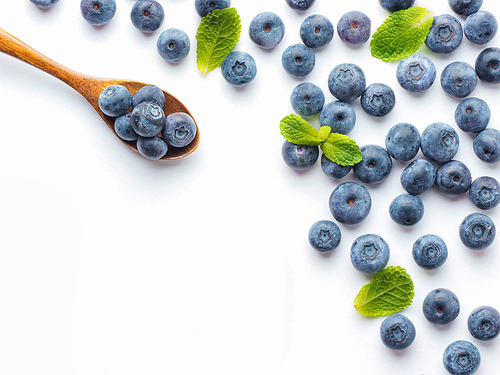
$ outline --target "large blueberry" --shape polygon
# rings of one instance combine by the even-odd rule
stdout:
[[[422,218],[424,214],[424,206],[422,200],[417,196],[409,194],[402,194],[393,199],[394,200],[390,203],[389,212],[390,216],[393,221],[398,224],[405,226],[412,226],[418,223]]]
[[[479,133],[487,127],[490,121],[491,113],[489,106],[484,100],[474,97],[470,97],[461,101],[458,105],[455,112],[455,120],[457,125],[462,131],[472,133]]]
[[[435,325],[445,325],[450,323],[458,317],[460,310],[460,304],[457,295],[450,290],[443,288],[437,288],[428,293],[423,302],[422,308],[425,318],[431,323]]]
[[[245,52],[239,51],[233,51],[226,56],[223,61],[221,67],[221,74],[226,81],[233,86],[238,87],[243,87],[253,81],[257,73],[257,69],[255,61],[251,55]]]
[[[153,137],[160,133],[164,128],[166,122],[166,118],[163,109],[153,102],[142,102],[132,110],[131,121],[132,127],[136,133],[143,137]]]
[[[102,112],[106,115],[113,117],[118,117],[126,113],[129,109],[132,103],[132,96],[128,89],[121,85],[116,84],[106,87],[100,94],[98,100],[98,104]]]
[[[483,341],[491,341],[500,335],[500,314],[498,310],[490,306],[480,306],[472,311],[469,316],[467,324],[470,334],[476,339]]]
[[[152,102],[156,104],[162,108],[164,108],[165,104],[165,96],[163,91],[157,86],[150,84],[144,86],[136,92],[134,94],[132,97],[132,105],[134,108],[138,105],[143,102]]]
[[[421,141],[420,138],[420,134],[418,130],[414,125],[407,123],[400,123],[393,126],[388,132],[385,139],[385,147],[390,156],[396,160],[401,161],[408,161],[414,158],[417,154],[420,148]]]
[[[462,242],[465,246],[473,250],[484,250],[492,244],[496,235],[496,228],[492,219],[487,215],[480,213],[471,213],[462,222],[459,227],[459,235]]]
[[[134,131],[132,127],[130,118],[132,117],[130,112],[116,118],[114,124],[114,129],[117,135],[122,139],[128,141],[134,141],[138,139],[138,134]]]
[[[484,0],[448,0],[450,8],[456,13],[463,16],[467,16],[478,11],[482,5],[483,1]]]
[[[60,0],[30,0],[31,2],[39,8],[42,9],[47,9],[51,8],[54,4],[58,2]]]
[[[447,65],[444,69],[441,75],[441,85],[444,91],[453,97],[458,98],[464,98],[470,95],[476,87],[478,78],[473,67],[467,63],[462,61],[456,61]]]
[[[198,14],[200,17],[204,17],[209,13],[216,9],[223,9],[228,8],[232,5],[230,0],[195,0],[195,9]]]
[[[137,143],[137,148],[140,154],[146,158],[152,160],[158,160],[165,156],[168,151],[168,146],[164,140],[158,136],[150,137],[145,137],[139,136]]]
[[[500,84],[500,48],[496,47],[488,47],[479,53],[476,59],[475,63],[475,67],[476,73],[479,79],[484,82],[492,84]]]
[[[138,0],[132,7],[130,15],[133,26],[144,33],[151,33],[155,31],[160,28],[163,23],[165,14],[162,5],[158,2],[154,0]]]
[[[329,207],[332,214],[337,221],[343,224],[353,225],[362,222],[368,215],[371,209],[372,200],[368,189],[359,183],[353,182],[344,182],[336,187],[330,196],[329,201]]]
[[[492,13],[485,11],[479,11],[472,14],[467,17],[464,23],[464,33],[466,38],[471,42],[478,45],[482,45],[487,43],[491,41],[495,36],[498,30],[498,23],[495,17]]]
[[[295,112],[302,117],[310,117],[319,114],[323,108],[325,101],[325,96],[321,88],[313,83],[309,82],[304,82],[297,85],[292,91],[290,97],[291,105]]]
[[[390,257],[390,249],[386,241],[380,236],[376,234],[366,234],[358,237],[352,244],[350,254],[351,263],[356,270],[368,274],[375,274],[384,269],[388,262]]]
[[[449,54],[459,47],[463,39],[463,30],[462,25],[456,17],[448,14],[441,14],[443,15],[434,16],[433,23],[425,40],[425,44],[432,52],[442,54]]]
[[[353,171],[356,177],[363,182],[371,184],[379,183],[388,177],[392,169],[392,160],[386,149],[377,145],[366,145],[361,147],[362,160],[353,166]]]
[[[469,197],[472,203],[477,207],[482,210],[486,210],[494,208],[499,205],[500,201],[500,183],[495,178],[488,176],[482,176],[475,179],[472,183],[469,190]]]
[[[380,328],[380,333],[381,339],[385,346],[394,350],[402,350],[407,348],[414,342],[416,335],[416,330],[414,325],[409,318],[401,314],[393,314],[384,319]]]
[[[282,55],[282,66],[287,73],[294,77],[303,77],[309,74],[313,69],[315,65],[315,55],[312,49],[301,43],[297,43],[290,46],[285,49]]]
[[[264,49],[271,49],[277,46],[283,38],[285,33],[285,27],[281,18],[276,14],[272,12],[262,12],[255,16],[250,23],[249,28],[249,36],[252,41],[260,47]]]
[[[333,179],[340,179],[344,177],[352,170],[352,166],[343,166],[336,163],[327,158],[325,154],[322,154],[321,159],[321,167],[325,175]]]
[[[434,166],[428,161],[424,159],[416,159],[406,166],[402,172],[400,178],[401,185],[409,194],[416,195],[422,194],[431,188],[434,184],[436,176],[436,172]]]
[[[450,197],[456,197],[466,193],[470,188],[472,181],[471,173],[468,167],[463,162],[456,160],[452,160],[442,164],[436,171],[436,175],[435,184],[438,190],[443,194]]]
[[[300,36],[304,44],[309,47],[315,49],[322,48],[331,42],[334,34],[334,29],[333,25],[330,20],[326,17],[322,15],[318,14],[314,14],[307,17],[302,23],[300,27]]]
[[[340,101],[334,101],[326,104],[321,110],[319,118],[320,126],[329,126],[333,133],[347,134],[354,128],[356,121],[356,115],[354,110],[352,106],[348,103]]]
[[[485,162],[490,163],[496,163],[500,161],[500,130],[491,128],[487,128],[479,133],[477,135],[474,139],[473,144],[473,148],[474,152],[478,158]]]
[[[162,131],[162,136],[169,146],[178,147],[184,147],[191,143],[195,137],[197,132],[196,124],[191,116],[183,112],[177,112],[167,115],[164,128]]]
[[[94,26],[102,26],[108,23],[114,16],[116,12],[116,4],[115,0],[81,0],[80,5],[81,14],[85,20]]]
[[[425,91],[434,83],[436,76],[436,68],[431,59],[425,56],[417,54],[412,55],[402,59],[398,65],[397,70],[397,78],[400,85],[406,90],[410,92],[417,93]]]
[[[378,0],[381,7],[388,11],[389,12],[394,12],[412,7],[415,2],[415,0]]]
[[[171,28],[163,31],[160,35],[157,40],[157,50],[161,57],[166,61],[170,63],[176,63],[182,61],[188,54],[190,50],[190,42],[189,38],[186,33],[182,30],[175,28]]]
[[[324,253],[328,253],[332,251],[340,245],[341,239],[341,233],[340,229],[337,224],[330,220],[321,220],[314,223],[310,228],[308,235],[308,239],[311,246],[318,251]]]
[[[448,249],[446,244],[442,238],[433,234],[428,234],[418,238],[414,243],[412,249],[412,255],[417,265],[427,270],[433,270],[443,265],[448,257]]]
[[[298,171],[305,170],[311,167],[317,160],[319,156],[319,150],[318,146],[297,145],[287,141],[285,141],[282,146],[282,155],[283,159],[288,166],[293,169]]]
[[[330,73],[328,79],[328,84],[329,90],[333,96],[342,101],[346,102],[350,102],[362,95],[366,88],[366,78],[362,69],[357,65],[350,63],[343,63],[336,66]]]
[[[443,356],[443,365],[448,372],[453,375],[473,375],[478,369],[481,362],[481,358],[479,350],[475,345],[468,341],[462,340],[458,340],[450,344],[445,350]]]
[[[371,34],[371,20],[365,13],[358,11],[349,11],[342,16],[338,22],[337,27],[337,32],[341,40],[349,46],[358,46],[367,42]]]
[[[421,150],[425,157],[432,161],[443,163],[452,159],[457,154],[459,147],[459,136],[455,129],[449,125],[444,123],[435,123],[426,127],[422,133],[421,138]]]
[[[384,116],[391,112],[395,106],[396,100],[394,92],[388,85],[381,83],[376,83],[369,85],[361,96],[360,102],[362,108],[367,114],[378,117]]]
[[[307,10],[314,4],[316,0],[285,0],[288,6],[293,9],[299,11],[303,11]]]

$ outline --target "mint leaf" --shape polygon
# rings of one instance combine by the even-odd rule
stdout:
[[[370,44],[372,56],[385,61],[391,61],[398,60],[411,55],[417,51],[425,40],[433,23],[433,12],[421,7],[413,7],[403,10],[397,11],[388,16],[383,23],[372,36]]]
[[[280,122],[280,131],[284,138],[288,141],[295,144],[300,145],[316,146],[320,144],[322,140],[318,135],[318,131],[311,125],[306,121],[299,116],[294,114],[290,114],[290,115],[283,118]]]
[[[203,75],[219,67],[224,59],[234,48],[239,40],[241,32],[241,20],[235,8],[226,8],[224,9],[216,9],[211,12],[202,18],[196,34],[197,46],[197,64],[199,70]]]
[[[327,158],[336,163],[343,166],[349,165],[353,165],[361,161],[362,157],[360,147],[349,137],[345,135],[337,133],[330,133],[326,139],[321,145],[320,148]]]
[[[414,296],[414,288],[413,281],[404,269],[398,266],[392,266],[386,268],[373,276],[370,282],[362,287],[354,301],[354,306],[360,314],[368,316],[383,316],[398,312],[410,306]]]

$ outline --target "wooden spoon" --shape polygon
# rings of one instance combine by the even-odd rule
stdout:
[[[103,89],[110,85],[117,84],[123,85],[133,94],[147,84],[140,82],[127,80],[100,78],[79,73],[65,67],[43,55],[0,28],[0,51],[27,63],[48,73],[66,83],[82,95],[91,104],[111,130],[121,141],[134,151],[138,152],[136,142],[125,141],[118,137],[114,129],[114,124],[115,118],[106,115],[99,109],[98,100],[100,94]],[[167,154],[162,159],[172,160],[184,157],[195,151],[199,143],[199,130],[197,126],[197,132],[195,138],[189,145],[179,148],[169,146]],[[166,116],[175,112],[184,112],[193,117],[185,106],[176,98],[164,90],[166,102],[164,110]]]

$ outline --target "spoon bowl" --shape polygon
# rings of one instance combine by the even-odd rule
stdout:
[[[118,84],[127,88],[132,95],[141,88],[148,84],[142,82],[120,79],[100,78],[80,73],[70,69],[48,58],[0,28],[0,51],[27,63],[48,73],[64,82],[81,94],[93,107],[116,137],[123,143],[133,150],[139,153],[135,141],[126,141],[118,137],[114,129],[115,118],[105,115],[101,110],[98,103],[100,93],[107,87],[114,84]],[[162,160],[172,160],[182,158],[190,154],[195,151],[199,143],[199,130],[196,124],[197,129],[195,139],[188,145],[180,148],[169,146],[166,155],[162,157]],[[183,103],[166,91],[162,90],[165,96],[165,104],[164,108],[165,116],[177,112],[183,112],[194,118]]]

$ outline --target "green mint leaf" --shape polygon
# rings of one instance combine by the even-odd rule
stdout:
[[[331,127],[327,126],[321,126],[318,132],[318,139],[322,140],[320,141],[323,142],[324,142],[330,134],[331,132]]]
[[[362,157],[360,147],[349,137],[345,135],[337,133],[330,133],[324,142],[321,144],[320,148],[327,158],[336,163],[343,166],[349,165],[353,165],[361,161]]]
[[[199,70],[203,75],[219,67],[224,59],[234,48],[239,40],[241,32],[241,20],[235,8],[225,8],[224,10],[216,9],[203,17],[198,28],[196,36],[197,44],[197,64]]]
[[[386,268],[373,276],[370,282],[362,287],[354,301],[354,306],[360,314],[368,316],[380,316],[389,315],[400,311],[410,306],[414,296],[414,285],[412,280],[406,271],[402,268],[398,266],[392,266]]]
[[[410,7],[408,9],[397,11],[388,16],[383,23],[372,36],[370,44],[372,56],[385,61],[391,61],[398,60],[411,55],[417,51],[425,40],[428,34],[433,22],[432,12],[422,7]]]
[[[306,121],[299,116],[294,114],[290,114],[290,115],[283,118],[280,122],[280,131],[284,138],[288,141],[295,144],[300,145],[316,146],[320,144],[323,140],[319,137],[318,131],[311,125]],[[324,132],[325,130],[321,131]]]

